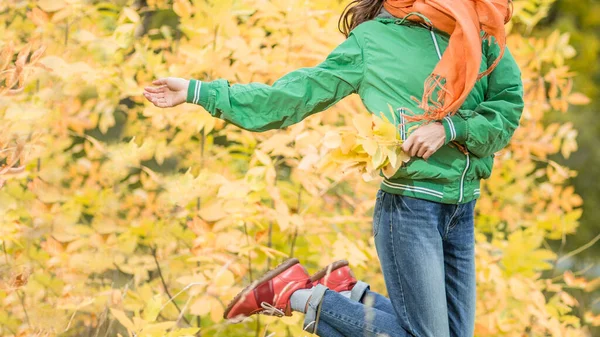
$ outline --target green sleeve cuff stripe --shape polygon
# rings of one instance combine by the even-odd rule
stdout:
[[[447,121],[450,133],[450,141],[452,141],[456,139],[456,129],[452,120],[447,116],[443,118]]]
[[[203,82],[199,81],[192,79],[190,82],[188,89],[187,95],[187,99],[186,99],[188,103],[199,104],[200,98],[200,94],[202,83]]]
[[[457,114],[450,116],[445,116],[441,121],[446,133],[445,145],[453,141],[456,141],[460,143],[464,143],[466,141],[468,128],[466,120]]]

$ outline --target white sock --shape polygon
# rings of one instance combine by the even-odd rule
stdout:
[[[350,299],[351,295],[351,291],[343,291],[338,293]]]
[[[295,291],[290,298],[290,302],[292,310],[303,313],[306,313],[307,304],[309,300],[312,295],[313,289],[300,289]]]

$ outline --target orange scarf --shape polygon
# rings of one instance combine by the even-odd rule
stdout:
[[[510,19],[512,12],[509,4],[509,0],[386,0],[384,6],[387,11],[395,17],[402,18],[412,12],[417,12],[428,18],[434,27],[450,35],[449,44],[440,61],[425,82],[422,100],[414,99],[421,104],[418,106],[424,110],[424,114],[415,116],[405,116],[408,121],[426,120],[430,121],[439,120],[448,115],[453,115],[461,106],[467,98],[478,79],[492,72],[504,54],[506,40],[504,26]],[[493,36],[498,44],[501,51],[498,57],[490,67],[483,73],[479,73],[482,57],[482,46],[483,40],[480,34],[481,29],[485,32],[484,38]],[[419,16],[411,15],[407,19],[413,21],[424,22]]]

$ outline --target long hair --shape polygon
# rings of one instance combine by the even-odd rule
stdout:
[[[353,0],[344,10],[338,22],[338,27],[341,33],[348,37],[351,31],[363,22],[374,19],[379,13],[383,6],[384,0]]]

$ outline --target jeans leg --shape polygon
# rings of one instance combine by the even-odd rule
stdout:
[[[446,289],[448,308],[448,316],[451,337],[471,337],[474,333],[476,297],[476,281],[474,247],[474,222],[473,215],[476,199],[471,202],[461,205],[462,209],[455,220],[448,228],[444,240],[444,253]]]
[[[409,333],[400,326],[396,315],[384,312],[349,299],[342,295],[333,291],[327,290],[323,296],[318,315],[317,332],[319,336],[327,337],[328,328],[332,328],[346,337],[372,337],[376,336],[403,337],[412,337]],[[326,323],[325,329],[321,331],[321,323]]]
[[[351,290],[350,299],[368,306],[391,314],[395,314],[394,309],[389,299],[377,293],[370,291],[370,285],[362,281],[358,281]]]
[[[413,335],[419,337],[449,337],[449,328],[445,284],[444,260],[441,229],[456,209],[456,205],[447,205],[431,201],[386,193],[377,199],[374,220],[374,228],[375,242],[389,296],[396,313],[399,324]]]
[[[365,306],[370,306],[376,309],[390,314],[395,315],[395,311],[390,299],[382,295],[372,291],[368,290],[363,297],[361,301]]]
[[[317,327],[317,332],[315,333],[319,336],[328,337],[345,337],[344,334],[343,334],[331,326],[325,321],[321,319]]]

